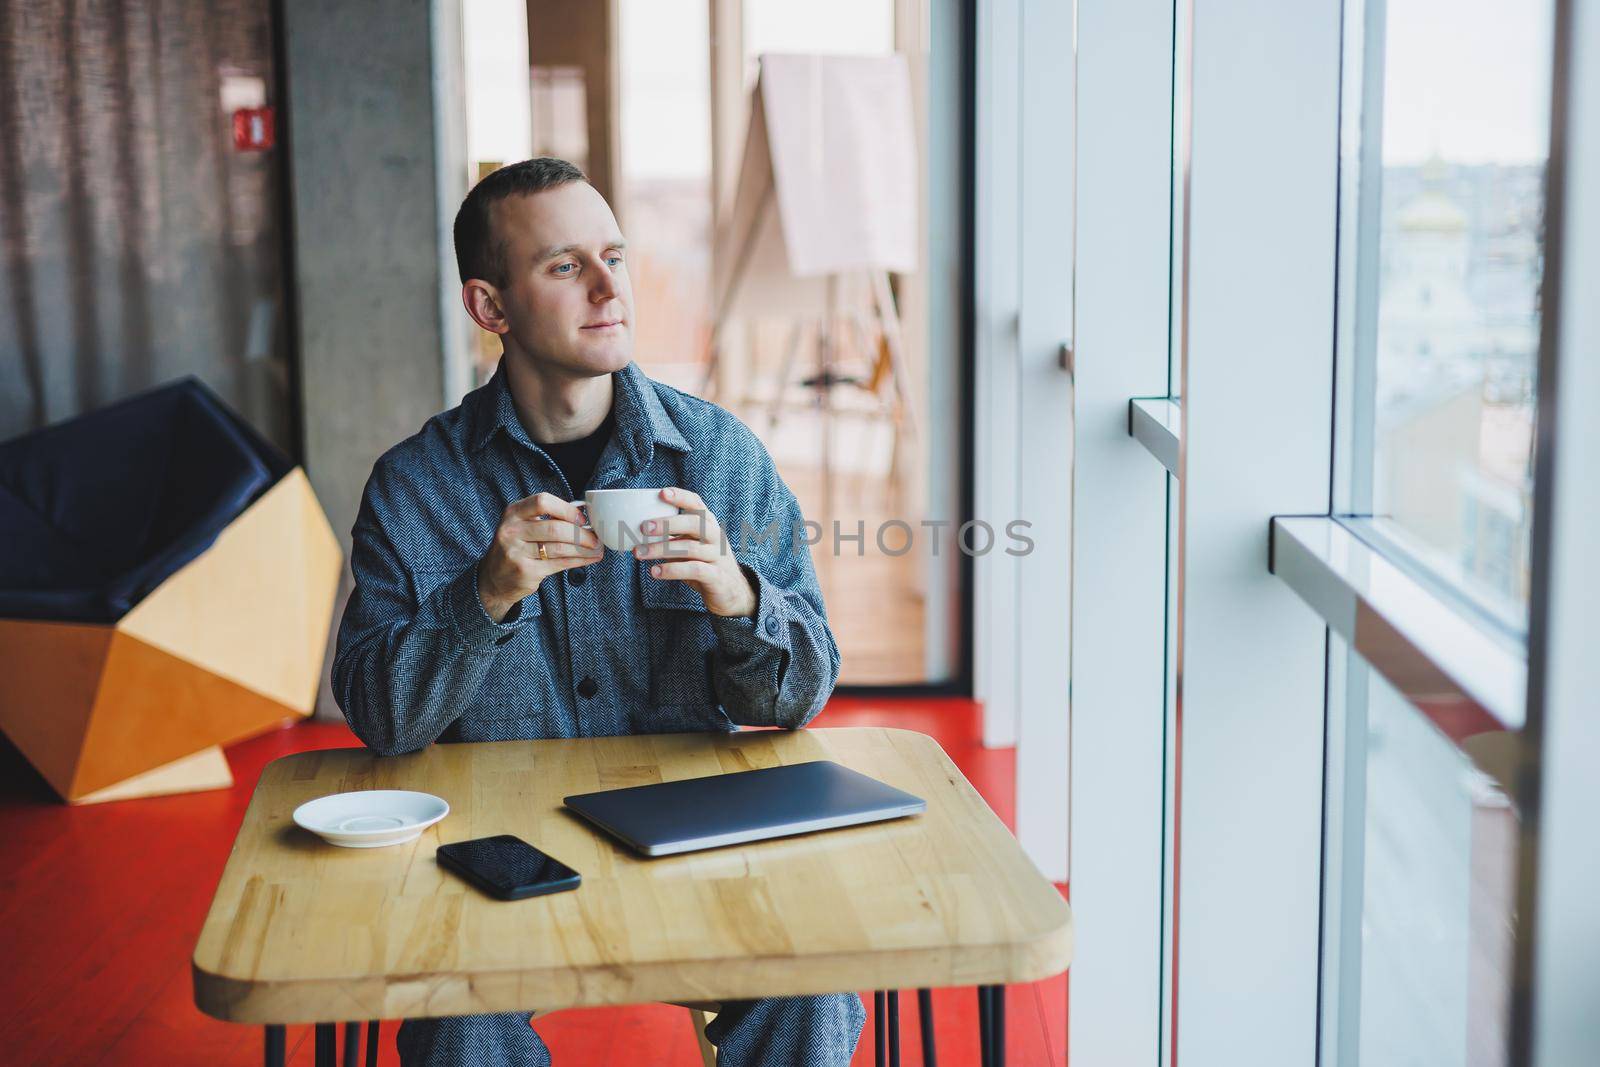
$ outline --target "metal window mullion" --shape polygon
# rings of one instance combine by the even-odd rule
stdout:
[[[1386,0],[1349,0],[1344,15],[1343,46],[1346,54],[1344,72],[1357,76],[1342,85],[1341,141],[1346,152],[1353,150],[1343,139],[1353,136],[1357,155],[1340,180],[1339,296],[1336,325],[1336,405],[1333,489],[1330,506],[1333,514],[1370,514],[1373,508],[1376,435],[1377,332],[1379,308],[1384,65],[1386,30]]]
[[[1600,718],[1595,712],[1600,683],[1600,624],[1593,593],[1600,585],[1596,532],[1600,525],[1600,425],[1591,408],[1600,385],[1600,310],[1592,296],[1600,287],[1600,5],[1595,0],[1557,0],[1554,37],[1556,42],[1539,372],[1529,638],[1528,731],[1525,765],[1538,773],[1522,775],[1518,797],[1524,813],[1519,851],[1517,947],[1512,1010],[1512,1061],[1541,1067],[1600,1062],[1600,1026],[1594,1011],[1594,992],[1600,985],[1600,894],[1600,851],[1593,846],[1594,768],[1600,761]]]
[[[1322,980],[1319,1002],[1319,1063],[1325,1067],[1360,1067],[1360,1004],[1367,792],[1366,760],[1368,687],[1366,666],[1339,635],[1330,631],[1328,646],[1328,678],[1324,783],[1322,937]]]
[[[1494,631],[1473,612],[1447,601],[1347,530],[1338,520],[1317,516],[1281,516],[1273,519],[1271,530],[1271,563],[1274,573],[1400,693],[1419,703],[1450,703],[1454,717],[1470,708],[1480,714],[1486,727],[1519,728],[1524,721],[1525,656],[1518,647]]]
[[[1129,434],[1137,440],[1173,475],[1177,475],[1181,437],[1182,411],[1180,402],[1170,397],[1134,398],[1129,401]]]

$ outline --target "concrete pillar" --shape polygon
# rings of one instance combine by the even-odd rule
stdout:
[[[458,59],[443,65],[435,63],[436,8],[449,7],[457,27],[440,44],[447,57],[459,53],[459,8],[426,0],[286,0],[283,7],[301,395],[307,469],[319,497],[346,548],[363,486],[376,458],[446,406],[448,340],[462,320],[447,227],[465,191],[464,137],[459,117],[445,122],[463,110]],[[440,158],[456,160],[455,167],[440,167]],[[458,142],[441,146],[441,132]]]
[[[468,321],[460,306],[449,227],[467,187],[459,0],[284,0],[283,13],[286,148],[290,163],[300,384],[306,468],[345,552],[365,482],[377,457],[457,399],[466,385]],[[333,709],[325,685],[319,715]]]

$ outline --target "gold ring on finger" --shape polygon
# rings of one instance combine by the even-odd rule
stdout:
[[[543,542],[538,543],[538,554],[541,561],[547,561],[549,557],[548,558],[547,545]]]

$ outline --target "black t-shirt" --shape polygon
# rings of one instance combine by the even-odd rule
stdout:
[[[610,439],[614,425],[613,414],[609,411],[600,426],[591,434],[579,439],[558,443],[537,443],[562,471],[575,497],[582,497],[606,444]]]

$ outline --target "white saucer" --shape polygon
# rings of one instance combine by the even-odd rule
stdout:
[[[449,812],[449,804],[439,797],[421,792],[398,790],[366,790],[325,796],[301,804],[292,815],[296,824],[336,846],[362,848],[379,847],[407,842],[419,837],[423,830],[444,818]]]

